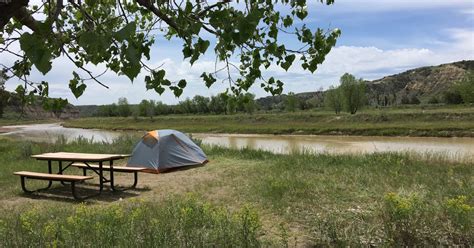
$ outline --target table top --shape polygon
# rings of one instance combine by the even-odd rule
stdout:
[[[85,153],[81,153],[59,152],[55,152],[53,153],[45,153],[31,156],[32,158],[36,158],[38,160],[44,160],[67,161],[90,162],[95,162],[108,161],[120,159],[130,157],[130,154],[103,154]]]

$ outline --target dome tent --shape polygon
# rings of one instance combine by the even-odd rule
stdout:
[[[144,135],[135,147],[127,164],[128,167],[145,167],[147,172],[159,173],[170,169],[188,166],[204,164],[208,161],[206,156],[200,147],[195,144],[189,137],[179,131],[167,129],[168,130],[159,130],[151,131]]]

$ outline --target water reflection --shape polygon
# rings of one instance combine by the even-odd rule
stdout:
[[[231,134],[195,134],[192,136],[202,140],[204,144],[221,146],[239,149],[246,148],[257,149],[279,153],[290,153],[294,151],[304,151],[316,153],[331,153],[335,154],[354,153],[393,152],[411,152],[444,156],[448,156],[454,159],[463,158],[463,160],[474,158],[474,138],[446,138],[424,137],[399,137],[333,136],[299,135],[253,135]]]

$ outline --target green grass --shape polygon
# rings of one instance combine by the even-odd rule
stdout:
[[[123,153],[131,151],[135,138],[124,137],[107,146],[82,139],[66,144],[62,138],[55,144],[20,142],[2,139],[0,143],[0,186],[2,190],[0,194],[0,246],[10,247],[17,246],[90,246],[100,241],[114,247],[146,246],[150,245],[186,247],[191,246],[370,246],[470,246],[474,241],[474,172],[472,163],[455,163],[439,157],[428,161],[419,159],[408,154],[338,155],[323,155],[303,154],[277,155],[261,151],[245,150],[240,151],[213,147],[203,147],[211,162],[205,166],[167,175],[156,175],[157,181],[171,184],[176,181],[172,188],[147,186],[151,192],[144,191],[138,196],[108,203],[95,198],[85,204],[45,198],[23,200],[18,178],[13,178],[11,173],[16,170],[42,170],[44,166],[29,158],[29,154],[50,151],[69,151]]]
[[[320,134],[343,135],[371,135],[394,136],[407,136],[474,137],[474,108],[469,106],[455,106],[451,107],[436,107],[430,108],[422,107],[375,109],[368,109],[355,115],[344,114],[338,115],[328,111],[319,110],[289,113],[259,113],[251,115],[244,114],[226,115],[180,115],[160,116],[152,118],[122,118],[118,117],[86,118],[68,120],[63,125],[67,127],[98,128],[102,129],[123,130],[149,130],[170,128],[190,133],[203,133],[207,132],[220,133],[294,134]]]

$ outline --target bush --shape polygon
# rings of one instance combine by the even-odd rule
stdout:
[[[439,104],[440,102],[438,98],[439,97],[433,96],[429,98],[428,103],[429,104]]]
[[[455,89],[451,89],[447,91],[446,91],[443,96],[444,102],[447,104],[459,104],[463,103],[463,100],[460,93]]]
[[[447,200],[445,204],[445,210],[447,215],[454,225],[461,229],[461,230],[466,231],[473,230],[474,211],[474,207],[467,204],[467,196],[458,196]]]
[[[406,246],[412,246],[418,243],[417,236],[418,227],[416,222],[421,218],[420,213],[423,208],[422,203],[417,195],[401,196],[395,193],[389,193],[384,196],[385,214],[384,212],[385,229],[387,236],[395,242],[396,244]]]

